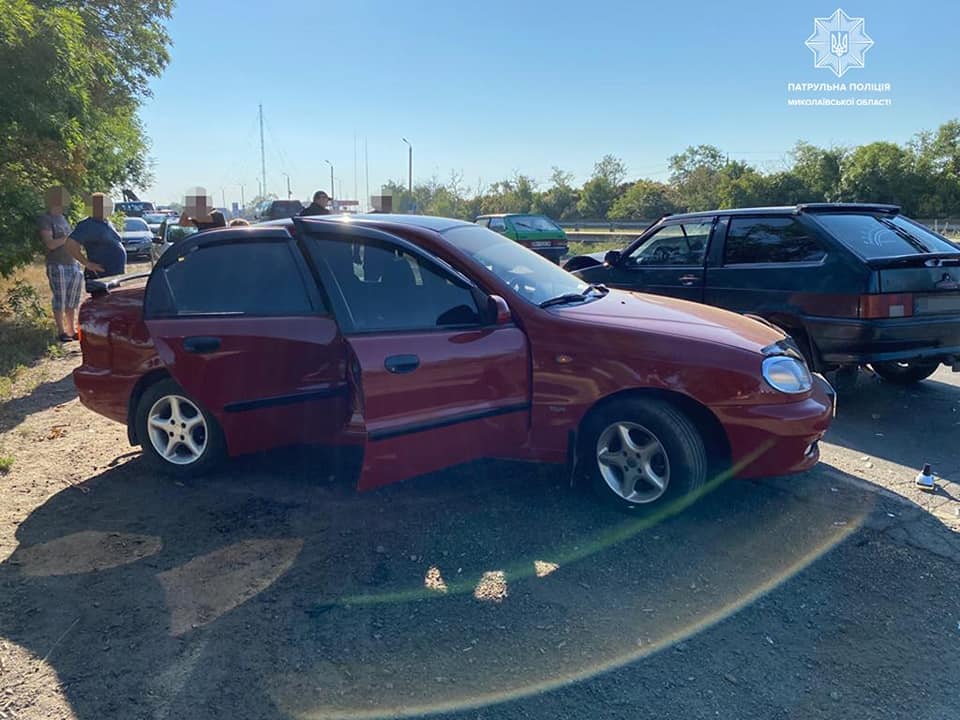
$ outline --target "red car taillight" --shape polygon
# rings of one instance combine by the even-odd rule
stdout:
[[[912,317],[914,304],[913,295],[909,293],[890,294],[860,295],[858,316],[865,319],[878,319],[908,317]]]

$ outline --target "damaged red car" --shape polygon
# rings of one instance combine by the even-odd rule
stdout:
[[[818,462],[818,443],[831,421],[834,400],[831,386],[808,370],[800,353],[780,330],[757,320],[698,304],[592,286],[499,234],[470,223],[433,217],[375,215],[348,217],[296,218],[258,226],[202,232],[165,253],[148,277],[94,283],[81,312],[83,362],[73,375],[83,405],[127,426],[129,438],[154,463],[175,473],[203,473],[230,457],[299,443],[363,447],[359,489],[367,489],[484,457],[568,464],[606,499],[628,509],[656,507],[700,490],[717,472],[750,478],[803,471]]]

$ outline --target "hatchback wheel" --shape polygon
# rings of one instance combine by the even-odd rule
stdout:
[[[655,400],[645,401],[628,400],[613,404],[589,420],[584,430],[581,455],[595,492],[605,501],[630,512],[643,512],[662,509],[665,505],[700,491],[706,483],[708,472],[708,457],[701,434],[689,418],[670,404]]]
[[[875,363],[870,366],[880,377],[889,382],[900,385],[909,385],[924,380],[934,373],[940,365],[938,361],[917,362],[895,362]]]
[[[194,475],[206,472],[221,462],[225,454],[225,445],[221,431],[215,419],[200,404],[190,397],[172,379],[165,379],[151,386],[145,391],[138,404],[136,416],[136,432],[146,455],[163,470],[176,475]]]

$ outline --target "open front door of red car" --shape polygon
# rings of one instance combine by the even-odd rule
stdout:
[[[343,223],[304,226],[306,241],[352,354],[349,361],[353,395],[351,429],[363,435],[365,444],[364,460],[358,488],[365,490],[483,457],[513,457],[527,443],[530,413],[530,358],[526,334],[509,320],[491,318],[480,308],[489,300],[469,279],[435,256],[399,237]]]
[[[525,336],[519,328],[512,326],[457,331],[354,336],[348,339],[354,354],[354,375],[359,370],[361,411],[366,435],[363,467],[357,488],[365,490],[483,457],[511,457],[527,439],[530,408],[528,388],[528,350]]]

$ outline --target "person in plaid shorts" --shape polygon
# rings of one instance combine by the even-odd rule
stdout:
[[[83,274],[80,265],[68,251],[64,244],[72,229],[63,214],[70,201],[66,190],[61,187],[52,187],[45,194],[47,212],[38,217],[38,230],[45,249],[46,257],[46,271],[52,294],[52,307],[60,341],[67,342],[77,339],[77,314],[80,303],[83,286]]]

